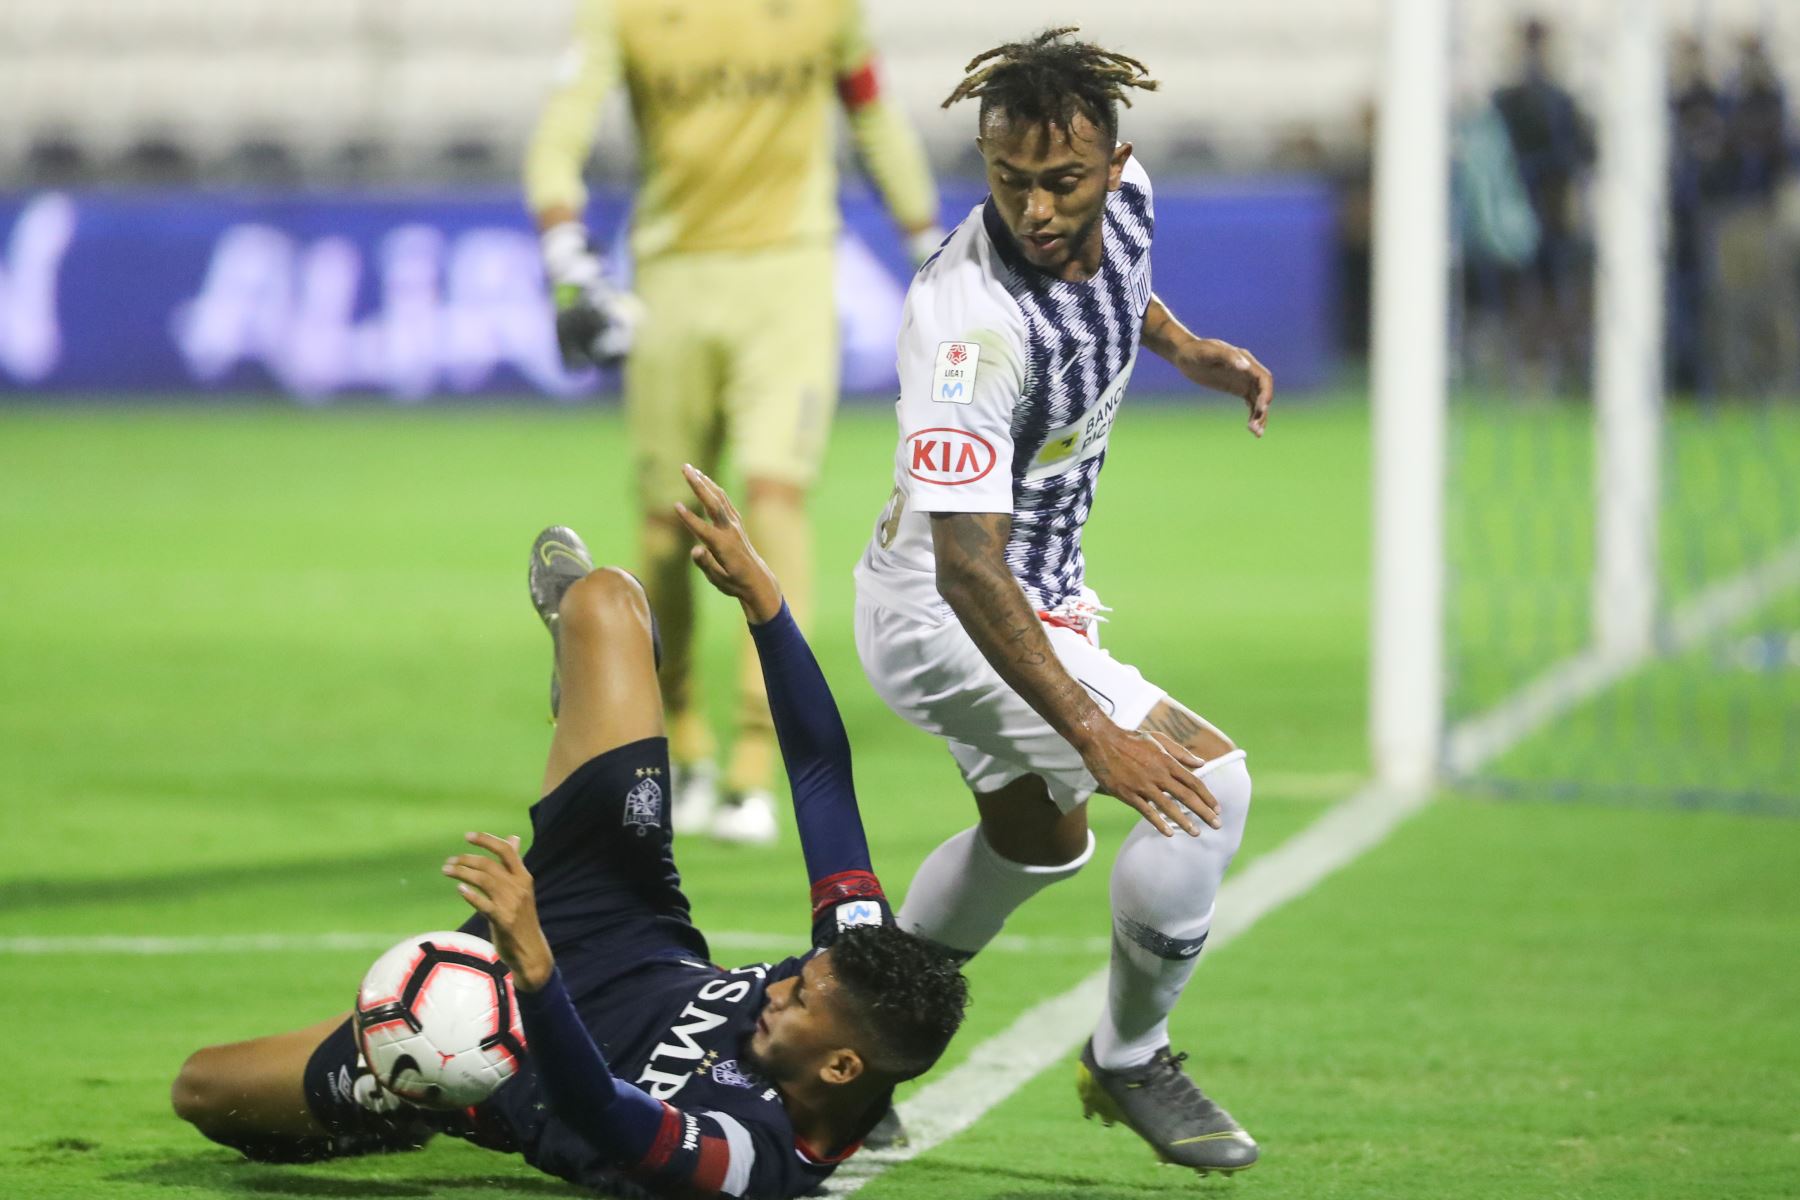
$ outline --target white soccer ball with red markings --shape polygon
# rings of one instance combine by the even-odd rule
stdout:
[[[382,1087],[418,1106],[454,1110],[481,1103],[518,1071],[526,1044],[509,973],[492,944],[476,936],[454,932],[434,932],[407,938],[380,956],[365,975],[358,995],[354,1019],[359,1045],[366,1063]]]

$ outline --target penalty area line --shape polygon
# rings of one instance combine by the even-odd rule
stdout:
[[[887,1170],[932,1149],[959,1134],[1049,1066],[1057,1063],[1085,1039],[1096,1019],[1107,990],[1107,970],[1101,968],[1065,992],[1028,1009],[1007,1028],[975,1046],[963,1063],[934,1079],[896,1107],[909,1135],[908,1145],[890,1150],[865,1150],[844,1164],[825,1186],[832,1195],[850,1195]],[[1241,936],[1265,916],[1298,897],[1381,842],[1428,799],[1428,794],[1405,794],[1371,785],[1340,802],[1302,831],[1250,863],[1222,886],[1207,946],[1214,952]]]
[[[834,1195],[851,1195],[870,1180],[958,1135],[1046,1068],[1066,1057],[1090,1032],[1106,994],[1107,971],[1102,968],[1070,989],[1027,1010],[1004,1030],[977,1045],[962,1063],[924,1086],[897,1107],[911,1137],[908,1145],[888,1151],[864,1151],[842,1166],[826,1187]],[[1333,807],[1306,829],[1245,867],[1222,886],[1208,944],[1215,952],[1249,930],[1257,921],[1371,850],[1430,799],[1430,793],[1403,793],[1370,784]],[[1446,765],[1453,775],[1477,770],[1573,707],[1629,675],[1651,657],[1645,651],[1609,656],[1587,649],[1564,660],[1489,709],[1452,727],[1446,734]],[[1800,587],[1800,538],[1781,545],[1765,561],[1705,589],[1669,615],[1662,631],[1662,651],[1684,652],[1759,610],[1774,598]]]
[[[1780,596],[1800,588],[1800,538],[1779,546],[1768,558],[1702,590],[1667,616],[1654,644],[1610,652],[1595,646],[1562,660],[1485,712],[1454,725],[1446,735],[1445,763],[1452,777],[1469,775],[1584,702],[1629,677],[1656,657],[1670,657],[1691,651],[1715,635],[1752,616]]]

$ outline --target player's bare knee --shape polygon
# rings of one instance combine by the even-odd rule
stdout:
[[[1081,846],[1073,847],[1046,839],[1025,839],[1011,834],[999,833],[984,826],[984,836],[995,853],[1008,863],[1019,866],[1036,867],[1056,866],[1068,861],[1080,854]]]
[[[1042,837],[1033,848],[1035,852],[1030,859],[1022,859],[1027,865],[1052,867],[1065,865],[1083,856],[1089,847],[1089,833],[1084,823],[1078,826],[1060,822]]]
[[[617,636],[633,630],[648,631],[650,610],[644,588],[630,573],[620,568],[608,566],[596,569],[567,590],[558,608],[564,636],[580,638]]]
[[[981,833],[993,851],[1013,864],[1034,867],[1055,867],[1071,863],[1085,854],[1090,844],[1084,804],[1066,813],[1058,809],[1040,778],[1028,776],[995,792],[977,795],[977,804],[982,814]]]
[[[201,1128],[217,1122],[224,1111],[217,1047],[207,1047],[193,1053],[184,1062],[172,1083],[170,1097],[173,1110],[180,1119]]]

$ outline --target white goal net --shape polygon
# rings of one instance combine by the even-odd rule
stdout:
[[[1800,269],[1800,208],[1776,52],[1800,17],[1769,6],[1607,0],[1558,8],[1554,26],[1519,4],[1393,0],[1377,164],[1375,393],[1377,565],[1372,723],[1378,768],[1393,783],[1439,779],[1509,794],[1800,811]],[[1419,353],[1435,330],[1447,354]]]

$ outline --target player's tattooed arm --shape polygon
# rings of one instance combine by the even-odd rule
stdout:
[[[1003,553],[1011,532],[1011,516],[1003,513],[933,513],[932,522],[937,587],[985,658],[1014,690],[1080,753],[1102,790],[1137,809],[1160,832],[1172,836],[1173,826],[1197,835],[1196,815],[1208,824],[1218,826],[1217,805],[1202,783],[1190,773],[1202,762],[1166,734],[1125,730],[1111,720],[1057,658],[1043,625],[1008,567]]]
[[[1152,295],[1141,328],[1141,343],[1180,370],[1182,374],[1198,385],[1244,398],[1249,410],[1248,428],[1256,437],[1263,436],[1274,391],[1272,375],[1251,352],[1219,340],[1199,337],[1183,325],[1157,296]]]
[[[1003,552],[1011,534],[1011,516],[1004,513],[932,514],[937,586],[979,648],[1006,681],[1030,701],[1061,735],[1078,745],[1084,727],[1104,714],[1055,657],[1041,623],[1031,608],[1005,560]]]

